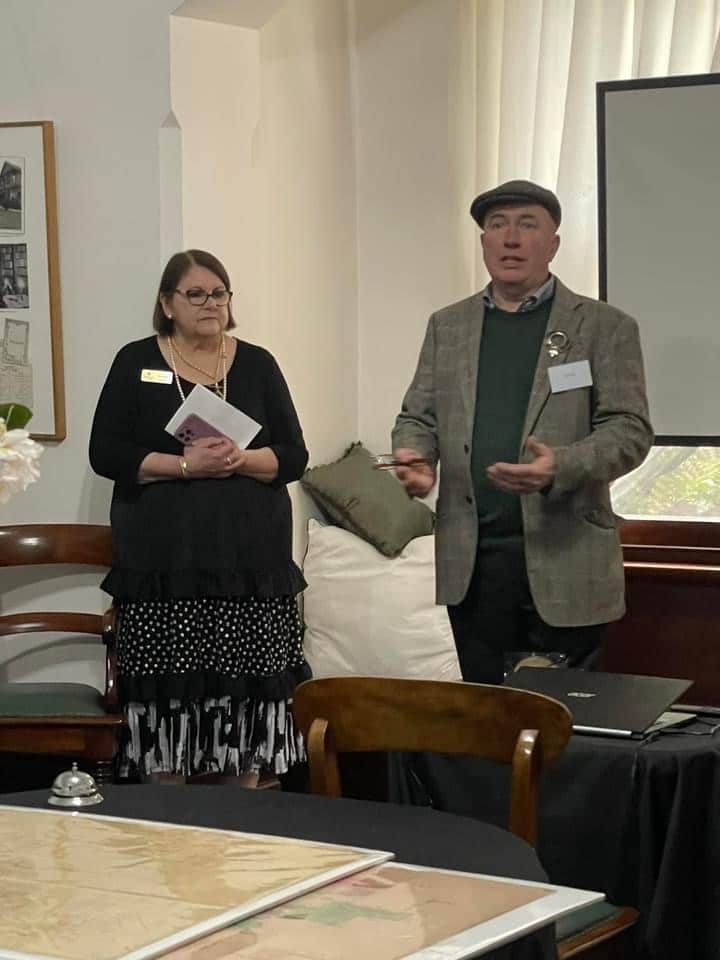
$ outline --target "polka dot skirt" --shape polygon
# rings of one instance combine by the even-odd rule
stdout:
[[[118,668],[120,694],[128,714],[128,729],[120,750],[120,771],[146,774],[156,772],[192,773],[214,771],[228,774],[267,769],[280,774],[305,757],[301,734],[294,729],[289,703],[295,683],[310,675],[302,652],[302,627],[295,597],[198,598],[178,600],[128,601],[119,603]]]
[[[120,674],[133,677],[183,674],[208,671],[235,678],[247,676],[260,677],[276,675],[302,662],[302,627],[294,597],[276,597],[262,598],[246,597],[122,602],[119,611],[120,628],[118,634],[118,668]]]

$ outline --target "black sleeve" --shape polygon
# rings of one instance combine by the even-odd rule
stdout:
[[[283,484],[298,480],[302,475],[308,460],[308,452],[305,445],[302,431],[287,384],[274,358],[270,355],[268,372],[265,382],[265,405],[268,415],[268,423],[271,441],[268,445],[273,451],[278,461],[278,474],[275,482]]]
[[[116,356],[102,390],[96,409],[91,430],[89,452],[91,466],[97,474],[122,483],[131,484],[136,483],[140,464],[152,450],[140,444],[135,438],[138,415],[138,395],[137,364],[133,363],[129,348],[125,347]]]

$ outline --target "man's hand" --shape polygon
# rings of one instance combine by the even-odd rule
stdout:
[[[397,466],[395,470],[396,476],[404,486],[409,496],[424,497],[428,495],[435,483],[435,468],[430,463],[422,462],[417,462],[407,466]],[[404,463],[409,463],[422,460],[422,454],[413,449],[407,448],[400,448],[393,451],[394,458]]]
[[[504,492],[518,494],[527,494],[539,492],[551,484],[555,476],[556,468],[555,454],[551,448],[531,436],[526,441],[525,449],[533,456],[532,462],[516,464],[498,462],[487,468],[486,474],[491,483]]]

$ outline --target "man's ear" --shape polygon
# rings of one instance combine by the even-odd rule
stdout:
[[[551,254],[548,262],[551,262],[554,258],[559,248],[561,240],[560,235],[556,233],[553,239],[551,249]]]

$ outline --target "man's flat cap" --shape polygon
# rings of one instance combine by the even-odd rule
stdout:
[[[470,213],[481,228],[484,223],[484,219],[491,208],[507,204],[536,204],[545,208],[548,212],[558,227],[561,221],[561,207],[557,197],[553,192],[529,181],[521,180],[513,180],[500,185],[477,196],[471,205]]]

